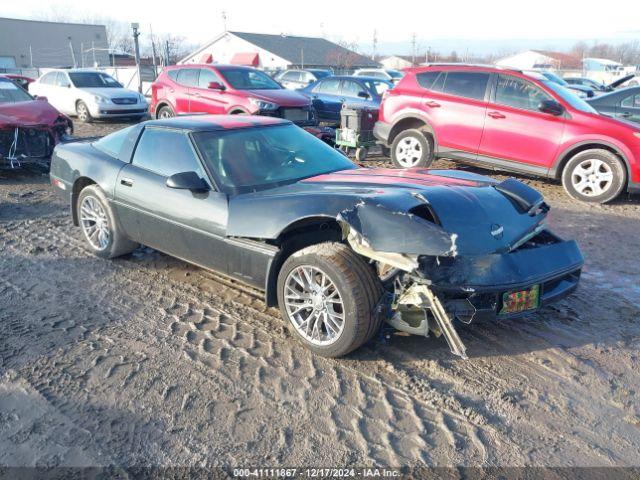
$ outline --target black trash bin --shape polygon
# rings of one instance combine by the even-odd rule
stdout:
[[[348,148],[356,148],[356,159],[360,161],[365,159],[368,149],[376,144],[376,140],[373,134],[374,125],[378,119],[378,109],[376,108],[345,104],[341,111],[341,124],[336,133],[336,145]]]

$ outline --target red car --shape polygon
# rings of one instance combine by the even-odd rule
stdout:
[[[73,134],[73,126],[72,121],[49,104],[44,96],[36,99],[8,78],[0,77],[0,168],[15,168],[30,164],[44,167],[48,167],[54,146],[67,135]]]
[[[568,194],[581,201],[602,203],[612,200],[624,190],[640,191],[640,128],[636,125],[598,114],[592,107],[565,88],[537,74],[488,66],[434,65],[409,69],[401,81],[384,95],[374,133],[380,142],[391,149],[392,160],[397,167],[429,166],[435,157],[444,157],[467,163],[561,180]]]
[[[22,75],[12,74],[0,74],[0,77],[9,78],[21,87],[27,90],[30,83],[31,83],[35,80],[33,79]]]
[[[152,85],[152,99],[149,113],[157,118],[166,118],[188,113],[235,114],[273,116],[288,119],[300,126],[317,125],[316,115],[310,100],[299,92],[287,90],[263,72],[254,68],[228,65],[190,64],[166,67]]]

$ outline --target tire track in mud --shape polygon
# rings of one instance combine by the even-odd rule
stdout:
[[[585,457],[585,461],[600,464],[631,461],[634,442],[638,441],[635,406],[609,372],[587,357],[577,338],[588,344],[611,328],[611,322],[597,318],[605,312],[589,312],[589,333],[585,335],[576,307],[594,300],[592,294],[578,292],[577,298],[542,312],[533,323],[502,322],[497,328],[510,330],[497,335],[489,328],[463,330],[464,340],[499,354],[499,362],[490,357],[457,362],[441,344],[425,360],[397,341],[370,344],[356,355],[337,361],[312,356],[288,334],[277,311],[267,308],[253,289],[237,288],[234,282],[159,254],[144,252],[112,262],[93,258],[79,239],[70,234],[70,222],[61,218],[0,224],[1,245],[15,253],[12,259],[0,258],[0,299],[4,293],[38,295],[44,306],[38,314],[49,314],[56,296],[71,297],[88,288],[90,305],[78,305],[73,315],[51,320],[50,329],[79,337],[90,363],[74,373],[95,398],[100,392],[100,382],[117,386],[129,398],[156,397],[172,435],[192,430],[196,423],[203,434],[181,440],[189,444],[190,455],[167,456],[165,444],[151,451],[154,458],[170,457],[190,462],[215,448],[223,459],[233,457],[231,450],[219,447],[231,438],[255,442],[256,437],[272,440],[278,460],[295,447],[306,453],[321,451],[335,459],[374,461],[391,465],[424,462],[431,464],[490,464],[563,463],[563,457]],[[168,382],[158,369],[158,351],[168,347],[198,368],[200,388],[189,389],[178,377]],[[207,390],[217,402],[228,407],[228,413],[213,405],[213,421],[227,415],[226,436],[220,437],[194,418]],[[78,275],[63,291],[45,291],[15,273],[28,270],[39,273],[60,288],[64,275]],[[622,410],[630,420],[611,422],[621,441],[609,449],[597,431],[603,421]],[[161,435],[158,429],[145,427],[115,438],[134,442],[138,452]],[[541,348],[504,354],[504,338],[511,335],[517,343],[537,343]],[[110,325],[78,324],[78,315],[92,316],[97,307]],[[637,342],[638,327],[626,321],[612,338],[623,336]],[[23,337],[35,334],[16,321],[7,327]],[[72,272],[57,271],[55,262],[72,262]],[[549,387],[559,383],[567,387],[565,398]],[[639,312],[634,305],[624,305],[626,319]],[[50,398],[69,394],[65,382]],[[566,415],[573,415],[573,434],[567,431]],[[53,389],[51,380],[40,385],[39,390]],[[146,344],[132,353],[131,342]],[[118,339],[126,340],[119,350],[112,344]],[[10,358],[12,352],[1,350],[2,358]],[[619,374],[632,372],[633,362]],[[593,394],[599,413],[594,417]],[[547,325],[552,311],[554,326]],[[274,412],[296,418],[279,418]],[[81,388],[73,398],[82,398]],[[554,332],[562,322],[561,333]]]
[[[318,443],[335,444],[336,437],[345,452],[356,451],[359,457],[393,465],[415,462],[442,462],[453,458],[482,460],[484,453],[476,451],[477,442],[467,441],[469,432],[477,428],[450,396],[433,390],[426,396],[418,390],[407,391],[402,382],[395,385],[375,372],[358,371],[357,362],[343,363],[314,357],[285,332],[283,322],[269,313],[262,302],[246,298],[230,303],[217,295],[209,295],[203,302],[202,292],[191,285],[177,282],[144,266],[130,260],[107,262],[90,258],[78,240],[66,234],[65,221],[58,225],[38,228],[39,234],[32,234],[35,225],[9,226],[10,240],[3,243],[15,255],[8,266],[3,258],[2,270],[6,272],[18,266],[21,271],[32,270],[31,275],[48,276],[50,281],[58,281],[46,261],[70,258],[77,259],[80,272],[67,272],[56,275],[79,275],[74,286],[100,284],[100,292],[92,298],[95,309],[108,304],[112,318],[133,311],[134,317],[129,319],[128,332],[138,328],[142,337],[158,327],[165,330],[156,334],[156,340],[166,343],[179,339],[183,342],[176,347],[189,359],[206,367],[217,383],[231,389],[240,382],[252,395],[237,390],[229,397],[251,399],[252,408],[264,410],[274,403],[287,404],[304,420],[314,425]],[[102,381],[111,381],[111,377],[134,366],[140,371],[140,362],[119,356],[102,375]],[[92,372],[107,365],[103,355],[93,357],[92,364],[81,376],[92,376]],[[35,248],[43,248],[52,255],[32,260],[25,256]],[[55,301],[58,292],[38,292],[44,305]],[[134,368],[120,384],[120,388],[127,388],[137,373]],[[17,287],[32,295],[29,284],[20,285],[20,277],[16,281]],[[87,279],[82,267],[97,267]],[[237,412],[234,424],[243,422],[243,411]],[[182,411],[190,401],[186,396],[180,405]],[[69,329],[78,327],[70,320]],[[54,330],[63,323],[50,326]]]

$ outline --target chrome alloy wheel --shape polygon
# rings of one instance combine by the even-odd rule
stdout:
[[[586,159],[578,164],[571,173],[571,182],[574,189],[580,194],[586,196],[598,196],[607,192],[611,187],[613,183],[613,172],[609,164],[599,159]]]
[[[166,108],[162,108],[158,117],[158,118],[163,119],[171,118],[175,116],[174,115],[173,113],[170,109]]]
[[[396,159],[399,164],[406,168],[414,167],[418,163],[422,156],[422,147],[418,139],[411,137],[407,137],[398,142],[396,147],[395,154]]]
[[[301,336],[314,345],[321,346],[333,344],[340,336],[344,329],[345,321],[345,312],[343,302],[339,291],[334,283],[325,272],[314,266],[304,265],[297,267],[289,273],[285,281],[284,301],[288,318]]]
[[[91,246],[98,250],[103,250],[107,248],[111,237],[111,233],[107,216],[100,202],[94,196],[86,196],[81,203],[80,212],[80,222],[84,233]]]
[[[80,102],[77,107],[77,113],[78,119],[84,122],[85,121],[89,118],[89,114],[87,106],[82,102]]]

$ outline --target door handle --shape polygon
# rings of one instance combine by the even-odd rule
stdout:
[[[502,119],[507,117],[499,112],[493,111],[488,113],[488,116],[495,119]]]
[[[134,183],[133,179],[127,178],[122,178],[120,181],[121,185],[127,186],[128,187],[132,187]]]
[[[434,101],[427,101],[426,100],[425,105],[431,108],[437,108],[441,106],[440,104]]]
[[[192,96],[197,97],[201,97],[201,94],[197,93],[193,93]]]

